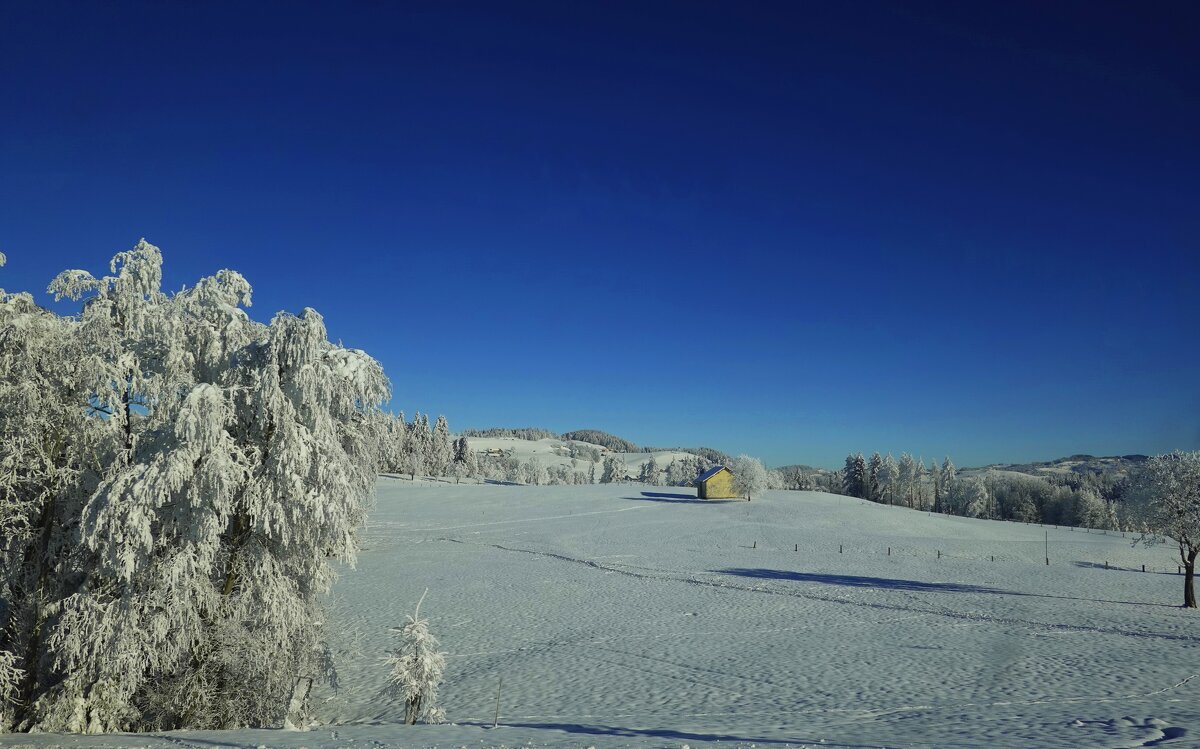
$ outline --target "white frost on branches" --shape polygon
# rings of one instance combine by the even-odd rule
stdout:
[[[321,316],[309,308],[297,315],[278,313],[268,326],[249,319],[250,284],[235,271],[223,270],[172,296],[162,292],[162,253],[144,240],[111,260],[111,277],[66,270],[49,285],[56,299],[83,300],[81,314],[67,319],[38,308],[26,295],[0,296],[0,597],[8,610],[0,623],[0,688],[16,695],[17,707],[0,707],[0,730],[103,731],[279,725],[297,683],[320,672],[321,596],[334,580],[333,561],[354,562],[355,534],[369,507],[379,455],[378,406],[389,394],[381,366],[363,352],[330,343]]]
[[[436,705],[438,688],[442,680],[446,661],[444,652],[438,650],[439,642],[429,631],[427,620],[420,618],[420,607],[425,597],[423,593],[413,615],[406,616],[407,622],[403,628],[392,629],[400,640],[399,647],[386,658],[386,664],[392,666],[388,687],[389,695],[405,702],[405,723],[414,725],[418,720],[428,723],[440,723],[445,721],[444,711]]]
[[[1200,451],[1177,451],[1150,458],[1133,478],[1130,496],[1130,513],[1143,532],[1140,540],[1149,543],[1173,542],[1178,546],[1180,561],[1184,568],[1185,578],[1185,607],[1198,608],[1194,585],[1196,562],[1200,554]]]
[[[762,462],[757,458],[746,455],[739,455],[729,464],[733,475],[734,490],[740,495],[744,496],[748,499],[766,490],[768,485],[768,473]]]

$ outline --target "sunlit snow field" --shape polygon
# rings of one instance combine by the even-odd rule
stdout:
[[[751,501],[702,502],[690,490],[624,485],[570,487],[464,486],[380,478],[378,505],[365,532],[357,569],[344,571],[332,595],[330,630],[341,686],[313,693],[322,726],[309,731],[180,732],[154,737],[3,737],[4,745],[326,747],[515,746],[594,747],[726,745],[864,747],[1088,747],[1191,746],[1200,738],[1200,615],[1179,609],[1183,588],[1170,547],[1143,548],[1116,534],[937,516],[813,492],[770,492]],[[391,629],[429,588],[422,610],[449,656],[441,700],[453,725],[404,727],[402,705],[383,696]],[[499,686],[499,728],[493,728]],[[1051,565],[1044,564],[1047,530]]]

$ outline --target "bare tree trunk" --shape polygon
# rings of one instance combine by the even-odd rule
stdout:
[[[290,725],[295,728],[302,729],[307,727],[309,721],[308,708],[308,698],[312,685],[312,678],[298,677],[294,685],[284,725]]]
[[[1200,553],[1200,548],[1189,548],[1185,556],[1184,550],[1181,546],[1181,556],[1183,557],[1185,574],[1184,583],[1185,608],[1197,608],[1197,602],[1194,583],[1195,569],[1195,563],[1198,553]]]
[[[422,699],[420,696],[416,696],[409,699],[406,704],[406,713],[405,720],[406,724],[415,725],[420,714]]]

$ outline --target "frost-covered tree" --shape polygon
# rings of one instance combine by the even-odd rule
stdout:
[[[400,642],[396,650],[389,654],[385,663],[393,668],[388,680],[388,693],[394,698],[403,700],[405,704],[405,723],[410,725],[420,721],[428,723],[440,723],[445,721],[445,712],[437,705],[437,692],[443,677],[446,653],[438,650],[439,642],[429,631],[428,620],[420,618],[420,607],[425,597],[424,593],[417,605],[415,613],[406,617],[407,621],[404,627],[393,630]]]
[[[689,482],[695,477],[689,474],[683,461],[674,458],[668,465],[665,474],[665,480],[667,485],[672,486],[679,486]]]
[[[398,471],[402,452],[402,442],[397,439],[397,434],[403,434],[403,422],[398,420],[393,414],[381,411],[372,415],[376,430],[379,435],[379,459],[381,471],[392,472]]]
[[[914,482],[912,506],[918,509],[924,510],[928,509],[924,484],[924,480],[928,472],[922,457],[917,460],[914,470]]]
[[[296,316],[280,312],[268,326],[252,321],[241,308],[250,302],[250,285],[234,271],[221,271],[172,296],[161,292],[161,253],[145,241],[113,258],[110,276],[96,278],[84,271],[65,271],[49,287],[56,297],[85,301],[80,315],[55,322],[58,369],[73,381],[41,391],[60,403],[44,405],[47,445],[69,466],[71,481],[4,489],[5,497],[42,498],[33,527],[3,539],[6,558],[16,551],[25,562],[0,570],[8,621],[0,635],[0,660],[21,671],[17,710],[4,716],[15,730],[102,731],[279,724],[298,685],[321,674],[322,597],[333,579],[333,561],[353,562],[356,530],[365,518],[381,453],[376,410],[389,391],[380,366],[366,354],[329,343],[321,316],[309,309]],[[3,386],[20,388],[29,366],[17,377],[2,363]],[[0,463],[17,462],[13,444],[4,439]],[[54,427],[51,416],[73,411],[76,419]]]
[[[600,483],[619,483],[625,480],[626,476],[626,466],[624,460],[614,455],[609,455],[604,459],[603,466],[603,471],[600,479]]]
[[[469,446],[467,437],[463,436],[453,442],[453,455],[450,472],[456,479],[456,484],[463,478],[475,475],[479,469],[473,453]]]
[[[734,491],[750,500],[753,496],[766,490],[768,481],[767,470],[759,459],[745,455],[740,455],[731,461],[729,468],[733,475],[733,483]]]
[[[431,476],[445,476],[449,474],[450,464],[454,456],[453,440],[445,415],[439,415],[431,435],[429,467]]]
[[[425,475],[429,475],[433,467],[433,435],[428,416],[419,412],[415,412],[413,421],[409,424],[409,442],[411,452],[409,458],[409,471],[415,481],[415,474],[419,472]]]
[[[901,457],[898,464],[897,487],[897,496],[905,506],[912,507],[914,503],[914,493],[918,477],[916,461],[906,451]]]
[[[990,496],[986,486],[983,481],[977,478],[971,478],[958,483],[960,494],[959,506],[961,507],[961,514],[971,517],[979,518],[988,517],[990,509]]]
[[[654,456],[652,454],[650,458],[646,463],[642,463],[639,475],[639,481],[649,485],[658,485],[661,483],[662,473]]]
[[[883,460],[879,452],[874,452],[869,460],[867,465],[866,486],[866,498],[872,501],[880,502],[880,473],[882,468]]]
[[[1108,506],[1095,489],[1089,486],[1083,486],[1074,496],[1073,524],[1080,527],[1091,528],[1103,528],[1108,527]]]
[[[101,446],[105,432],[99,419],[84,417],[86,391],[92,380],[82,363],[86,357],[70,321],[37,306],[28,293],[9,294],[0,289],[0,733],[24,722],[29,701],[37,694],[39,683],[38,661],[46,652],[45,641],[55,620],[55,609],[82,567],[76,553],[79,521],[86,498],[96,483],[97,461],[90,458]]]
[[[536,485],[548,485],[551,481],[551,477],[547,467],[536,458],[531,458],[527,465],[529,466],[529,483]]]
[[[428,428],[428,418],[419,412],[415,412],[412,422],[406,426],[405,447],[402,464],[404,472],[408,472],[414,481],[416,473],[426,471],[429,461],[431,434]]]
[[[947,497],[957,477],[957,472],[954,464],[947,455],[940,468],[936,473],[935,492],[935,504],[934,511],[939,512],[945,512],[948,502]]]
[[[862,452],[855,454],[850,454],[846,457],[844,469],[842,475],[842,490],[844,495],[860,498],[865,498],[867,494],[867,464]]]
[[[898,492],[899,476],[898,465],[890,453],[882,459],[879,473],[880,501],[890,504],[894,502]]]
[[[1150,458],[1134,476],[1129,497],[1131,518],[1143,529],[1142,540],[1148,543],[1169,542],[1177,544],[1181,563],[1184,568],[1184,607],[1197,608],[1197,602],[1194,583],[1196,560],[1200,552],[1200,451],[1185,452],[1177,451]]]

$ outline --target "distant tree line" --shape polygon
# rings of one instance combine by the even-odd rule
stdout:
[[[922,459],[903,452],[899,460],[876,452],[868,459],[861,452],[847,455],[842,470],[823,474],[823,489],[876,502],[959,516],[1128,531],[1130,524],[1123,519],[1122,505],[1129,483],[1127,478],[1115,472],[1054,474],[1038,477],[1009,473],[989,473],[982,476],[960,477],[952,460],[947,456],[939,467],[935,461],[927,467]]]
[[[640,447],[632,442],[603,431],[590,429],[569,431],[560,434],[547,429],[533,427],[519,428],[497,428],[483,429],[465,429],[461,431],[462,436],[476,438],[506,438],[533,441],[552,439],[590,443],[617,452],[629,453],[648,452],[687,452],[705,458],[711,465],[726,465],[732,462],[733,458],[725,452],[709,447]]]
[[[453,438],[445,418],[441,415],[431,427],[429,417],[418,412],[409,423],[402,412],[395,416],[383,415],[382,471],[409,474],[414,480],[418,475],[531,485],[579,485],[635,482],[655,486],[692,486],[699,475],[715,465],[728,465],[737,477],[743,477],[747,493],[784,487],[783,474],[765,469],[757,459],[741,456],[732,459],[719,451],[711,450],[662,462],[654,455],[633,469],[623,457],[589,440],[606,433],[588,430],[563,435],[563,447],[569,463],[548,464],[534,456],[523,460],[517,458],[515,449],[489,451],[481,454],[470,448],[468,438],[480,435],[514,437],[524,433],[532,439],[545,439],[544,430],[520,429],[466,430],[457,439]],[[624,452],[642,452],[618,437],[609,444],[635,448]]]
[[[729,465],[734,459],[729,455],[717,449],[706,447],[675,447],[646,447],[638,452],[685,452],[694,454],[706,460],[712,465]]]
[[[480,438],[508,438],[535,441],[543,439],[561,439],[558,434],[549,430],[532,427],[525,428],[500,428],[478,429],[465,429],[461,432],[461,436]]]
[[[602,446],[616,452],[632,453],[641,452],[637,445],[626,440],[599,430],[585,429],[566,432],[560,435],[560,439],[581,441]]]

